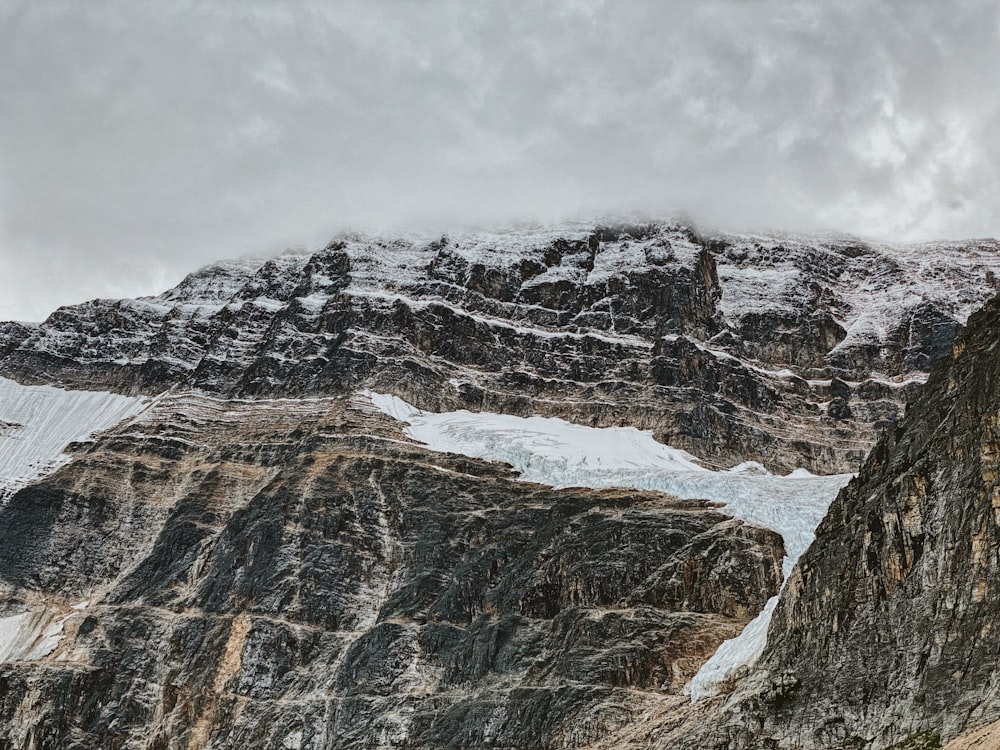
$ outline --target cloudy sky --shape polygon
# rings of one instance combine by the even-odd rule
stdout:
[[[342,228],[442,230],[635,211],[690,215],[709,225],[738,228],[839,229],[883,238],[1000,236],[1000,93],[1000,16],[996,2],[889,1],[637,0],[266,2],[0,0],[0,318],[39,319],[56,306],[99,296],[132,296],[169,287],[187,271],[218,258],[317,246]]]

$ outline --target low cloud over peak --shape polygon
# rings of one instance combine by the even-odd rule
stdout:
[[[770,2],[764,1],[483,3],[439,2],[138,4],[0,2],[0,317],[39,318],[55,305],[95,296],[152,292],[208,260],[296,244],[317,245],[341,228],[432,229],[640,210],[659,214],[683,211],[715,225],[846,231],[899,239],[1000,234],[1000,121],[993,77],[1000,64],[998,8],[990,2]]]

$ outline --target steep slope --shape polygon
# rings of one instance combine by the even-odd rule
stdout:
[[[817,539],[797,565],[776,610],[758,675],[736,692],[727,739],[699,740],[691,746],[818,748],[845,747],[885,748],[913,737],[948,739],[1000,719],[1000,631],[997,627],[1000,572],[1000,301],[998,297],[975,315],[945,361],[941,362],[905,417],[881,439],[857,478],[840,494],[817,531]]]
[[[688,499],[707,498],[720,505],[720,510],[740,520],[780,533],[786,552],[781,569],[786,576],[814,538],[813,533],[836,494],[850,480],[850,475],[816,476],[798,470],[787,476],[770,476],[760,465],[749,462],[727,471],[712,471],[697,464],[690,455],[656,442],[651,435],[632,428],[588,428],[553,418],[527,418],[478,412],[430,413],[418,410],[395,397],[367,393],[377,407],[406,424],[405,434],[433,449],[510,464],[520,472],[520,479],[556,487],[625,488],[654,489]],[[730,675],[756,660],[763,649],[770,616],[777,601],[776,595],[737,638],[725,641],[684,688],[694,699],[713,694]]]

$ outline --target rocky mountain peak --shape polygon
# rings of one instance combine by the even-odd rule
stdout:
[[[159,297],[115,301],[99,300],[59,310],[38,326],[7,324],[0,331],[0,370],[27,382],[51,382],[153,395],[179,382],[211,393],[233,395],[326,395],[364,387],[393,392],[424,408],[467,408],[568,417],[594,425],[635,424],[712,461],[733,464],[750,458],[775,468],[854,469],[877,430],[897,419],[910,387],[948,347],[970,311],[994,291],[986,279],[999,253],[993,242],[941,243],[932,247],[876,245],[842,237],[821,238],[720,234],[707,237],[678,222],[649,222],[524,228],[504,233],[455,233],[441,238],[344,235],[317,253],[216,264],[193,274]]]

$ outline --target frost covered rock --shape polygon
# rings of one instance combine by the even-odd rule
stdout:
[[[753,459],[780,473],[802,466],[821,474],[855,470],[879,430],[895,420],[932,361],[946,351],[968,313],[994,291],[986,276],[999,259],[994,242],[942,243],[932,247],[877,245],[842,237],[704,236],[682,224],[664,222],[605,225],[589,223],[430,238],[345,235],[314,255],[292,254],[270,260],[221,263],[201,270],[159,297],[120,301],[102,300],[59,309],[40,325],[0,325],[0,371],[18,380],[151,395],[180,383],[216,394],[239,397],[329,395],[363,388],[392,393],[430,411],[467,410],[558,417],[595,426],[633,426],[723,467]],[[847,395],[831,394],[830,381],[852,383]]]

